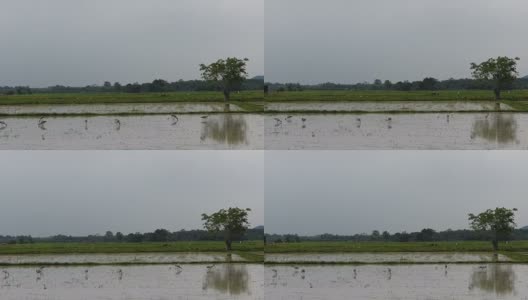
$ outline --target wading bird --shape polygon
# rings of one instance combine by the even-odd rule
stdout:
[[[173,121],[171,125],[173,126],[177,124],[179,120],[179,119],[176,115],[172,114],[174,115],[171,115]]]
[[[45,125],[47,121],[43,119],[45,118],[43,117],[41,117],[38,122],[38,127],[42,130],[46,130]]]
[[[120,130],[121,124],[120,120],[119,119],[115,119],[114,122],[116,130]]]

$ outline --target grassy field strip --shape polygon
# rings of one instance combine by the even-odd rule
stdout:
[[[172,265],[176,264],[181,265],[208,265],[213,264],[217,265],[226,264],[262,264],[262,261],[241,261],[227,262],[211,261],[189,262],[179,262],[162,262],[158,263],[152,262],[144,262],[146,263],[138,262],[108,263],[11,263],[0,263],[0,267],[62,267],[69,266],[73,267],[82,266],[134,266],[157,265]]]
[[[21,95],[0,95],[0,105],[46,104],[99,104],[126,103],[163,103],[186,102],[194,103],[205,102],[211,102],[224,103],[223,96],[221,92],[171,92],[167,93],[74,93],[70,94],[66,93],[48,94],[49,93]],[[232,101],[239,101],[258,102],[263,100],[263,91],[244,91],[239,93],[234,93],[230,96]]]
[[[73,254],[77,253],[81,254],[96,253],[106,254],[113,253],[151,253],[162,252],[166,253],[179,252],[205,252],[225,252],[225,246],[223,242],[213,242],[205,241],[203,242],[165,242],[123,243],[42,243],[28,244],[0,245],[0,255],[47,254]],[[258,253],[263,251],[263,241],[245,241],[241,243],[233,243],[233,250],[236,252],[253,252]]]
[[[282,102],[297,101],[301,102],[318,101],[340,101],[344,102],[349,101],[474,101],[495,101],[493,92],[488,90],[450,90],[428,91],[365,91],[343,90],[307,90],[303,91],[283,92],[273,92],[264,97],[267,102]],[[528,90],[514,90],[504,92],[502,96],[503,100],[528,101]]]
[[[265,245],[265,253],[331,253],[364,252],[370,253],[383,252],[480,252],[489,253],[493,250],[491,243],[487,241],[471,241],[427,242],[374,242],[330,241],[326,242],[311,242],[289,243],[277,243]],[[511,241],[508,243],[500,243],[500,250],[504,252],[524,252],[528,253],[528,241]]]

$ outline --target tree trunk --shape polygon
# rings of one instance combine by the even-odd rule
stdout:
[[[494,89],[495,98],[496,100],[500,100],[501,99],[500,92],[501,94],[500,87],[499,89],[498,87]]]
[[[493,249],[495,252],[498,251],[498,240],[495,238],[496,239],[492,240]]]
[[[230,91],[228,89],[224,89],[223,91],[224,99],[225,102],[229,101],[230,97]]]
[[[229,239],[227,239],[225,240],[226,248],[227,251],[231,251],[232,250],[232,246],[230,245],[232,245],[232,241]]]

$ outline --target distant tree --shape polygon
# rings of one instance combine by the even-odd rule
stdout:
[[[243,209],[231,207],[227,209],[222,209],[217,212],[210,215],[202,214],[202,219],[204,222],[204,228],[213,233],[223,233],[227,252],[232,250],[232,240],[239,237],[247,231],[249,225],[248,218],[248,212],[251,211],[249,208]]]
[[[124,87],[124,91],[127,93],[140,93],[141,91],[141,85],[139,83],[135,83],[133,84],[128,84]]]
[[[156,229],[152,235],[152,236],[151,240],[154,241],[159,242],[163,242],[168,241],[170,233],[168,230],[164,229]]]
[[[384,87],[386,90],[390,90],[392,88],[392,84],[390,80],[385,80],[384,83]]]
[[[111,82],[107,81],[105,81],[103,85],[104,88],[107,89],[111,89],[112,87],[112,86]]]
[[[121,232],[117,232],[115,235],[116,240],[120,242],[123,241],[124,237],[124,236]]]
[[[403,232],[395,234],[396,237],[399,242],[409,242],[410,238],[410,234],[406,233],[408,232],[403,231]]]
[[[383,231],[382,236],[383,240],[387,241],[390,240],[390,233],[387,231]]]
[[[137,232],[135,233],[131,233],[126,236],[126,240],[127,242],[131,242],[138,243],[143,241],[143,234]]]
[[[517,210],[516,208],[510,209],[497,207],[493,210],[489,209],[477,215],[472,214],[470,213],[468,218],[472,229],[478,231],[487,231],[492,233],[492,243],[494,251],[498,251],[498,241],[507,239],[514,230],[516,225],[514,221],[515,213]]]
[[[438,80],[434,78],[430,77],[425,77],[419,84],[419,89],[422,90],[435,90],[436,86],[436,85],[438,82]]]
[[[371,236],[372,240],[379,240],[380,238],[380,232],[377,230],[373,230]]]
[[[518,75],[517,68],[516,70],[518,58],[519,57],[511,58],[504,56],[500,56],[496,58],[491,58],[479,64],[471,63],[470,67],[473,77],[480,80],[490,81],[493,85],[493,88],[496,100],[501,100],[501,90],[509,86],[514,82]]]
[[[113,231],[106,231],[105,235],[104,236],[104,240],[107,241],[113,241],[114,237],[113,233],[111,232]]]
[[[246,68],[247,58],[241,59],[233,57],[229,57],[226,59],[220,59],[217,61],[208,65],[200,64],[200,69],[202,77],[205,80],[214,82],[220,85],[222,89],[225,101],[229,101],[231,92],[234,87],[241,84],[245,80],[247,75]]]
[[[150,84],[149,91],[152,92],[161,92],[165,90],[169,85],[170,84],[166,81],[162,79],[156,79]]]
[[[432,241],[433,239],[434,234],[436,233],[435,230],[434,230],[430,228],[426,228],[424,229],[423,229],[417,234],[417,238],[415,238],[419,241],[423,241],[427,242],[428,241]]]
[[[403,81],[405,82],[398,81],[394,86],[394,87],[396,90],[405,91],[410,91],[412,88],[412,83],[408,81]]]
[[[119,82],[115,82],[113,86],[114,90],[118,92],[120,92],[122,87],[122,86]]]
[[[379,79],[375,79],[373,83],[374,85],[381,86],[382,85],[382,81]]]

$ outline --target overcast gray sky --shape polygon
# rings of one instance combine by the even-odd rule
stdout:
[[[528,2],[521,0],[465,0],[453,1],[413,0],[326,0],[265,0],[265,45],[266,81],[313,83],[329,82],[352,83],[367,81],[372,82],[375,78],[394,80],[415,80],[430,76],[440,79],[470,77],[469,64],[501,55],[520,56],[519,70],[522,75],[528,75],[528,40],[525,36],[528,25]]]
[[[325,233],[346,234],[369,233],[373,230],[387,230],[392,233],[403,231],[416,231],[428,227],[438,230],[468,228],[467,213],[480,213],[486,209],[498,207],[518,208],[517,223],[520,227],[528,225],[528,204],[526,190],[526,180],[528,176],[528,151],[396,151],[265,151],[265,221],[267,233],[293,233],[314,235]]]
[[[250,221],[252,226],[263,225],[264,212],[263,185],[263,151],[25,151],[3,151],[0,160],[1,169],[0,176],[0,235],[15,234],[30,234],[36,236],[43,236],[63,233],[74,235],[103,233],[107,230],[120,231],[124,233],[152,231],[158,228],[165,228],[172,231],[183,229],[202,229],[201,213],[209,213],[231,206],[251,208]]]
[[[264,0],[75,0],[6,0],[1,3],[0,16],[0,85],[28,85],[40,87],[58,84],[75,85],[101,84],[105,81],[136,82],[147,82],[157,78],[163,78],[170,81],[199,78],[199,64],[211,62],[224,57],[232,56],[249,58],[248,71],[251,76],[264,74]]]

